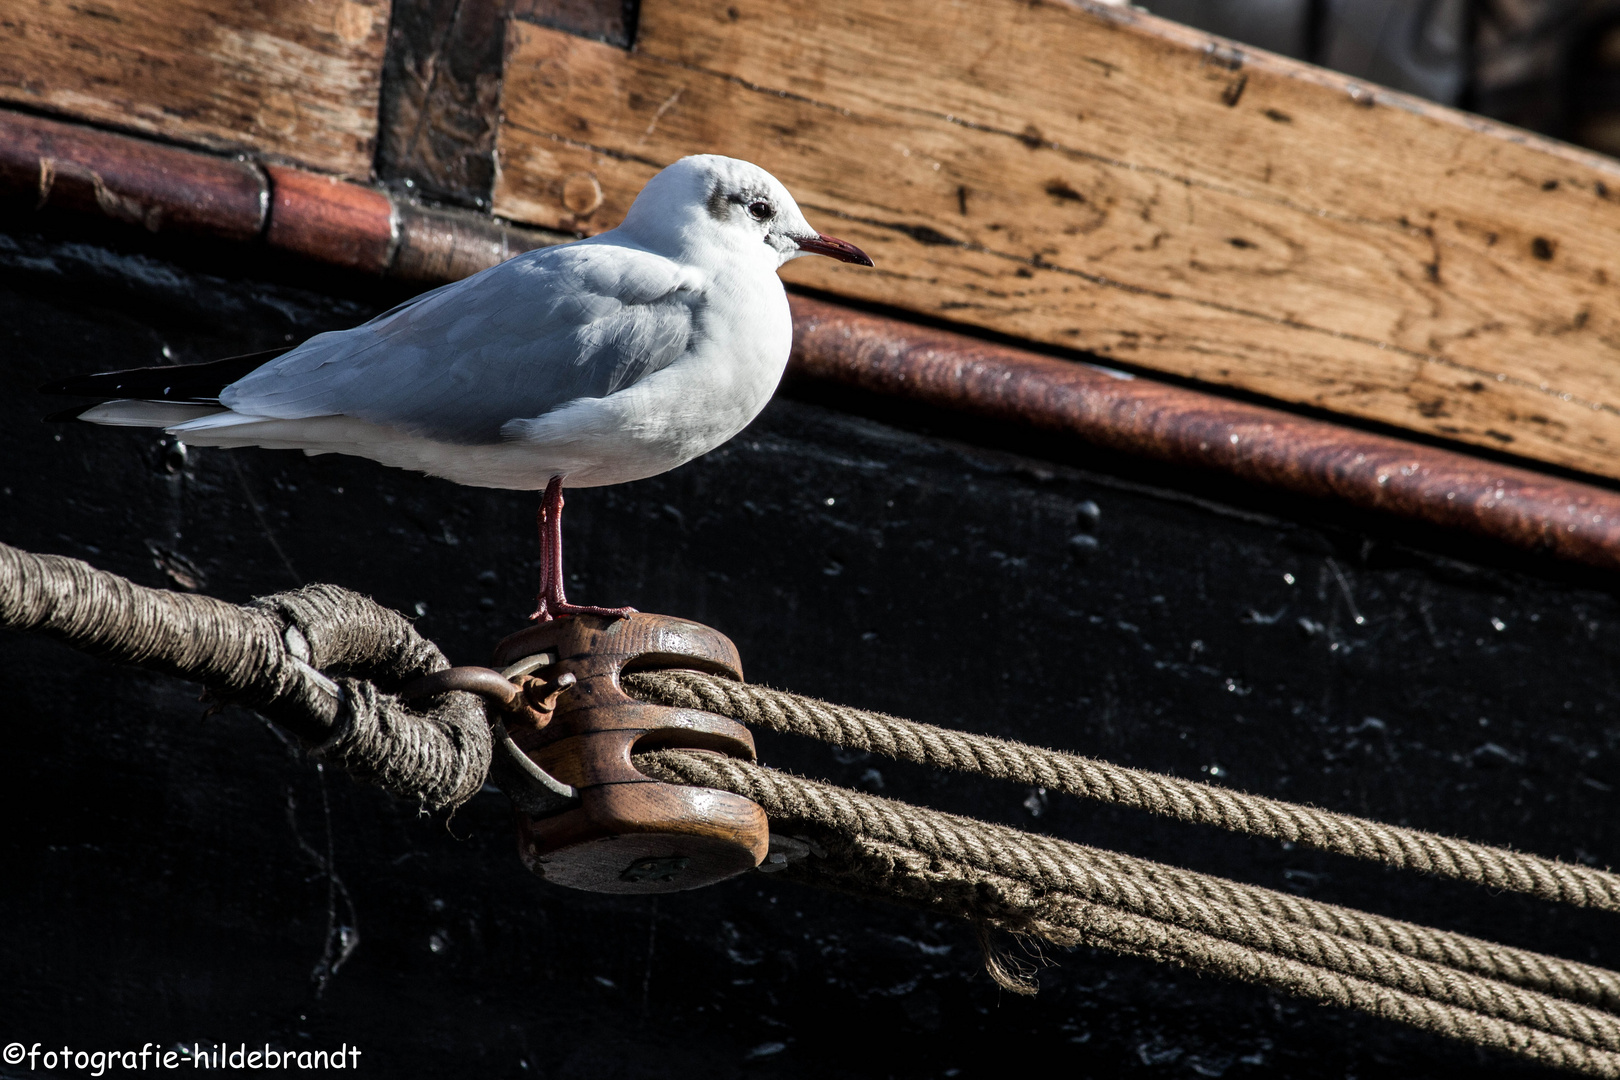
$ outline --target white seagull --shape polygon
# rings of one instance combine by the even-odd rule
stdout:
[[[112,400],[69,414],[97,424],[160,428],[192,445],[299,449],[308,454],[345,453],[479,487],[545,491],[540,510],[541,578],[536,620],[577,613],[621,615],[632,611],[567,604],[562,575],[560,519],[563,486],[586,487],[629,482],[670,470],[730,440],[761,411],[781,379],[790,351],[793,326],[778,268],[811,252],[871,267],[858,247],[813,230],[784,186],[762,168],[737,159],[703,154],[682,159],[651,178],[617,228],[577,242],[535,250],[408,301],[357,327],[318,335],[289,351],[232,358],[205,364],[134,369],[71,379],[43,390]]]

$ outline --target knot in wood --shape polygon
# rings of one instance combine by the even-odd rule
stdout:
[[[593,172],[577,172],[568,176],[563,182],[562,195],[563,202],[569,211],[578,217],[587,217],[601,206],[604,200],[604,194],[599,181]]]

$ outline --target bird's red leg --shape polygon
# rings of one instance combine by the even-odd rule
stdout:
[[[634,614],[636,609],[628,607],[612,608],[569,604],[565,598],[562,555],[561,514],[564,503],[562,492],[563,476],[554,476],[546,487],[538,514],[540,557],[540,588],[535,611],[530,616],[531,621],[546,622],[571,615],[582,614],[621,618]]]
[[[553,606],[564,601],[560,567],[560,532],[561,486],[562,476],[551,478],[542,497],[537,516],[540,558],[539,587],[536,609],[530,616],[531,621],[547,622],[556,617]]]

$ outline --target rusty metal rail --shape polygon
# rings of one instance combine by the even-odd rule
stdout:
[[[1601,569],[1620,569],[1620,493],[1480,458],[1147,379],[1126,377],[1110,370],[795,297],[794,368],[806,375],[875,393],[909,398],[931,406],[1066,434],[1102,448],[1174,466],[1197,468],[1295,495],[1336,501],[1359,509],[1453,530]]]

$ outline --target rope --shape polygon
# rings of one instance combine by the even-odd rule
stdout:
[[[690,671],[629,673],[622,680],[627,691],[649,702],[714,712],[748,724],[824,740],[838,746],[869,751],[920,764],[982,774],[1251,835],[1293,842],[1340,854],[1583,907],[1620,912],[1619,874],[1217,787],[1006,740],[951,730]]]
[[[1025,936],[1038,937],[1061,946],[1087,945],[1276,988],[1324,1003],[1353,1008],[1450,1037],[1495,1047],[1552,1065],[1600,1076],[1616,1076],[1616,1055],[1542,1031],[1435,1002],[1373,982],[1272,955],[1204,933],[1061,894],[1040,895],[1013,879],[985,873],[952,860],[931,858],[902,847],[868,839],[825,836],[822,841],[830,857],[796,876],[807,882],[857,896],[917,906],[936,913],[958,914]],[[998,959],[987,955],[986,964],[997,981],[1017,992],[1034,992],[997,974]]]
[[[1018,914],[994,916],[995,923],[1067,944],[1085,940],[1283,989],[1322,1001],[1352,1006],[1431,1030],[1601,1076],[1620,1076],[1620,1016],[1329,933],[1162,886],[1156,878],[1182,873],[1150,862],[797,778],[749,763],[691,751],[660,751],[635,756],[636,768],[655,778],[730,791],[757,802],[775,822],[819,828],[862,841],[891,844],[929,860],[925,874],[951,874],[997,888],[1002,904]],[[1081,935],[1052,933],[1049,927],[1068,927]]]
[[[1166,889],[1180,890],[1237,909],[1300,925],[1391,950],[1411,957],[1620,1013],[1620,975],[1601,968],[1326,903],[1155,863],[1131,862],[1130,858],[1098,849],[1097,858],[1123,868],[1130,867]]]
[[[824,837],[827,856],[790,866],[788,875],[857,895],[880,896],[1063,945],[1088,944],[1278,988],[1597,1076],[1620,1078],[1620,975],[1594,967],[837,788],[702,752],[669,750],[637,755],[635,765],[652,778],[729,790],[757,802],[777,825],[802,826]],[[479,698],[454,692],[436,696],[428,709],[408,708],[389,690],[448,663],[403,617],[345,589],[319,585],[237,606],[202,597],[144,588],[70,558],[32,555],[0,544],[0,625],[43,633],[104,657],[204,682],[218,698],[249,706],[295,732],[322,758],[429,809],[457,806],[481,788],[490,764],[491,732]],[[952,731],[687,672],[641,672],[623,677],[627,690],[655,703],[707,710],[742,721],[921,763],[972,771],[1528,894],[1612,911],[1620,905],[1620,878],[1610,873],[1243,794],[1015,743]],[[1003,986],[1032,993],[1032,983],[987,948],[987,966]]]
[[[75,559],[29,553],[0,543],[0,625],[45,634],[96,655],[201,682],[218,698],[254,709],[298,735],[318,757],[431,810],[460,805],[482,788],[490,760],[490,736],[481,701],[471,694],[443,694],[426,710],[412,710],[384,689],[449,666],[439,648],[422,638],[404,617],[359,594],[333,586],[317,585],[238,606],[211,598],[142,587]],[[348,672],[335,680],[321,674],[323,668]]]

